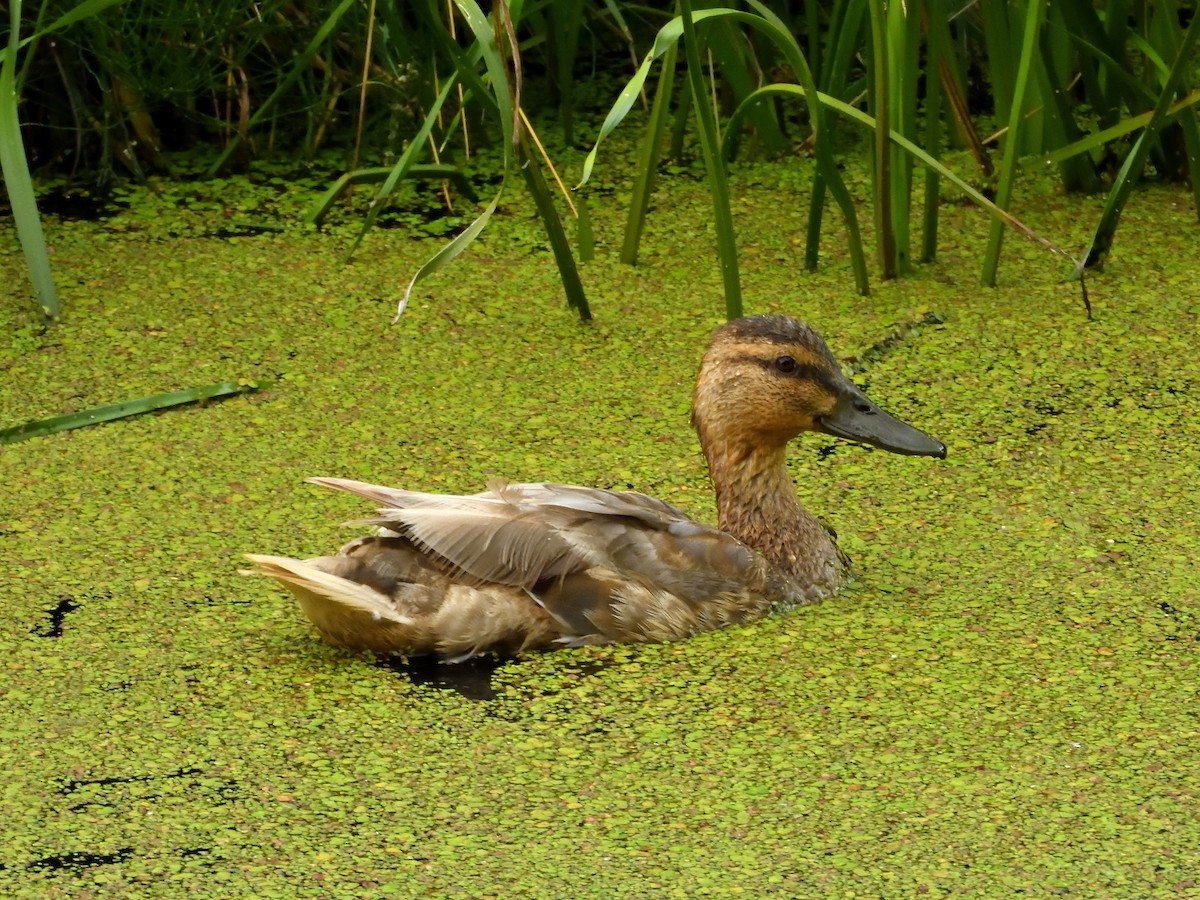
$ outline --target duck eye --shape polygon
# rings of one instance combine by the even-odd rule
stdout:
[[[778,357],[775,361],[775,366],[778,371],[785,374],[793,373],[797,369],[797,364],[794,358],[790,356],[785,355]]]

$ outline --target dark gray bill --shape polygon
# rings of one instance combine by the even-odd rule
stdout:
[[[864,443],[892,452],[905,455],[917,455],[946,458],[946,447],[942,442],[893,417],[874,404],[856,387],[847,381],[844,385],[838,404],[832,412],[817,421],[819,430],[830,435]]]

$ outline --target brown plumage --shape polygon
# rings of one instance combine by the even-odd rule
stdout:
[[[813,602],[834,593],[845,580],[848,562],[829,531],[798,502],[785,463],[786,444],[803,431],[819,431],[910,455],[945,456],[945,445],[876,408],[844,375],[816,330],[784,316],[755,316],[732,321],[718,329],[703,360],[694,394],[692,416],[716,492],[720,530],[694,521],[676,507],[639,493],[542,483],[510,485],[498,481],[474,496],[426,494],[333,478],[312,478],[312,482],[363,496],[377,505],[378,536],[358,538],[333,555],[306,560],[249,555],[260,571],[275,578],[293,593],[325,639],[338,646],[460,659],[490,651],[505,653],[591,643],[676,640],[701,631],[761,618],[771,610]]]

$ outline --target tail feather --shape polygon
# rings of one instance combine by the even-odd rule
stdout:
[[[387,620],[399,625],[412,625],[414,620],[399,613],[390,598],[373,588],[323,570],[312,561],[305,561],[284,557],[265,555],[247,554],[247,558],[254,562],[262,573],[275,578],[289,587],[297,587],[349,608],[370,614],[376,620]]]
[[[308,618],[331,643],[348,648],[387,651],[420,644],[422,628],[415,618],[400,611],[392,598],[377,590],[325,570],[320,563],[335,567],[342,560],[336,556],[303,561],[284,557],[248,554],[247,558],[254,563],[259,572],[276,579],[296,597]]]

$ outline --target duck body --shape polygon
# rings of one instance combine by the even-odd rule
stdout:
[[[703,631],[761,618],[773,610],[815,602],[834,593],[847,577],[848,561],[829,531],[799,503],[786,467],[786,443],[804,430],[822,431],[909,455],[945,456],[945,445],[880,411],[845,377],[817,332],[785,316],[756,316],[729,322],[717,331],[702,364],[695,391],[692,416],[716,491],[720,529],[699,523],[674,506],[639,493],[544,483],[512,484],[494,481],[484,493],[467,496],[429,494],[333,478],[313,478],[312,482],[361,496],[375,503],[378,515],[361,523],[377,526],[378,534],[353,540],[334,555],[305,560],[259,555],[248,556],[260,572],[272,576],[296,596],[309,618],[328,641],[342,647],[460,659],[487,652],[508,653],[594,643],[676,640]]]

